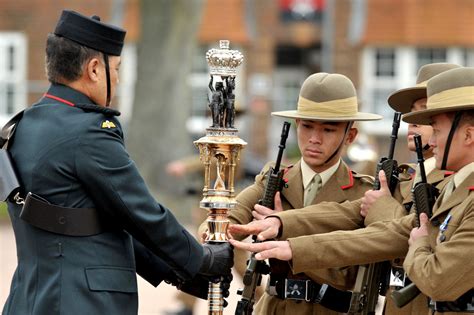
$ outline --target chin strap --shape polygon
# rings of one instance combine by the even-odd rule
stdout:
[[[325,164],[326,164],[339,152],[343,145],[345,140],[345,138],[351,125],[352,125],[352,122],[348,122],[348,123],[345,128],[344,134],[341,142],[335,151],[324,163]]]
[[[455,115],[446,143],[444,152],[443,157],[443,159],[441,167],[442,170],[446,170],[448,158],[449,151],[454,134],[458,126],[463,112],[462,111],[458,111]]]
[[[108,55],[104,53],[103,53],[105,65],[106,72],[107,90],[107,95],[106,102],[105,106],[108,107],[110,106],[111,91],[110,76],[110,71]]]

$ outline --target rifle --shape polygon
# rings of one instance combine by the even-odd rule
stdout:
[[[416,215],[416,223],[417,227],[420,227],[419,216],[422,213],[426,213],[429,218],[432,216],[432,209],[439,193],[438,189],[432,185],[427,183],[427,179],[424,167],[424,161],[422,151],[421,135],[414,135],[414,140],[416,148],[418,164],[420,169],[421,181],[417,183],[412,190],[413,199]],[[397,291],[392,291],[391,297],[397,307],[401,308],[418,296],[421,292],[414,283],[410,283],[410,284]]]
[[[381,262],[379,263],[359,266],[358,272],[351,300],[351,305],[349,313],[353,312],[363,314],[361,315],[375,314],[375,309],[378,299],[378,295],[385,295],[388,287],[388,278],[390,267],[390,262]],[[399,181],[398,175],[399,173],[397,161],[393,159],[395,146],[397,138],[401,115],[401,112],[395,112],[392,127],[391,142],[388,156],[383,158],[378,162],[375,177],[374,190],[380,190],[380,183],[378,175],[380,170],[384,170],[390,191],[393,195]]]
[[[247,263],[247,268],[243,278],[244,288],[237,291],[237,294],[242,295],[241,299],[238,303],[236,308],[235,315],[251,315],[253,311],[253,305],[255,301],[255,288],[261,284],[262,274],[267,274],[270,272],[270,268],[265,261],[260,261],[255,258],[255,253],[252,253]],[[290,127],[290,123],[284,121],[277,159],[274,167],[271,167],[267,175],[267,180],[263,196],[259,201],[259,204],[272,209],[274,208],[274,200],[275,194],[279,191],[281,191],[284,185],[283,176],[284,170],[280,169],[281,161],[285,147]],[[256,243],[260,242],[253,236],[253,242]]]

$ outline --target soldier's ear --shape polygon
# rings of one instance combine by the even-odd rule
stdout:
[[[463,129],[464,129],[463,131],[465,144],[468,146],[470,146],[474,145],[474,126],[468,125],[466,124]]]
[[[87,62],[86,67],[86,74],[89,80],[93,81],[94,82],[98,82],[100,78],[99,74],[102,70],[101,65],[101,63],[98,58],[92,58]]]
[[[345,144],[348,145],[354,142],[358,134],[358,129],[354,127],[353,127],[351,128],[350,128],[347,134],[347,135],[346,139]]]

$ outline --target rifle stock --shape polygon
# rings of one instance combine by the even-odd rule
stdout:
[[[360,313],[362,315],[370,315],[375,314],[375,310],[379,294],[385,295],[388,287],[387,278],[389,274],[390,266],[390,262],[380,262],[374,264],[359,266],[359,268],[352,296],[350,313]],[[401,112],[395,112],[392,127],[391,142],[388,157],[382,157],[377,166],[374,185],[374,190],[380,190],[380,183],[378,174],[380,170],[384,170],[386,176],[390,191],[393,195],[399,181],[398,177],[399,173],[397,161],[393,159],[394,152],[401,116]]]
[[[255,301],[255,288],[261,284],[262,274],[267,274],[270,272],[270,268],[265,261],[260,261],[255,258],[255,253],[252,253],[247,263],[247,268],[243,277],[244,288],[237,291],[237,294],[243,295],[241,299],[237,304],[235,315],[251,315],[253,311],[253,305]],[[275,166],[270,169],[267,175],[267,180],[263,196],[261,200],[259,200],[259,204],[272,209],[274,208],[274,200],[275,194],[279,191],[281,191],[284,185],[283,176],[283,170],[280,170],[281,161],[285,147],[290,127],[290,123],[284,122],[279,146],[279,150]],[[254,235],[253,240],[254,243],[259,242]]]
[[[429,219],[432,215],[432,209],[439,193],[438,189],[432,185],[427,183],[426,173],[424,167],[424,160],[422,150],[421,136],[417,134],[414,137],[420,174],[421,176],[421,181],[417,183],[412,190],[413,202],[416,214],[416,223],[417,227],[420,227],[419,216],[422,213],[426,213]],[[397,307],[401,308],[417,297],[421,292],[414,283],[410,283],[410,284],[396,291],[392,291],[391,297]]]

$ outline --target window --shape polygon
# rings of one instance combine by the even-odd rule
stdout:
[[[121,122],[124,127],[127,127],[132,115],[135,88],[137,73],[136,71],[137,67],[137,51],[135,43],[126,43],[122,50],[120,72],[120,80],[116,92],[118,108],[122,115],[120,117]]]
[[[15,113],[26,107],[27,104],[26,89],[27,91],[26,76],[27,63],[26,56],[27,43],[25,34],[18,32],[0,32],[0,124],[2,124]]]
[[[474,67],[474,49],[463,49],[462,54],[462,65],[468,67]]]
[[[431,63],[446,62],[447,58],[447,50],[443,48],[418,48],[417,51],[417,65],[415,71],[418,71],[419,68],[424,65]]]
[[[379,114],[383,116],[383,120],[369,123],[366,128],[369,133],[384,135],[389,134],[391,130],[391,124],[393,117],[393,111],[389,106],[387,102],[389,95],[399,89],[409,87],[415,85],[417,72],[421,66],[431,63],[444,62],[452,63],[467,66],[474,66],[474,49],[459,47],[452,47],[448,48],[438,47],[437,48],[405,46],[389,47],[373,47],[367,46],[362,53],[361,76],[361,84],[358,94],[362,105],[360,110]],[[406,124],[401,124],[402,131],[406,128]],[[363,122],[362,126],[366,126]]]
[[[395,74],[395,53],[394,49],[377,49],[376,52],[376,71],[375,75],[378,77],[393,77]]]

